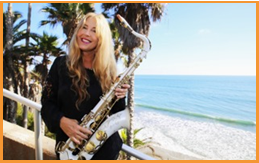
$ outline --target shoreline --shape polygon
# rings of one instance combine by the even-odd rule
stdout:
[[[191,156],[181,153],[166,149],[159,146],[153,145],[149,145],[138,149],[136,149],[143,153],[148,155],[154,158],[154,159],[161,160],[202,160],[202,159],[197,157]]]

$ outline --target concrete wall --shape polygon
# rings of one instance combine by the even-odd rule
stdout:
[[[35,160],[35,151],[34,146],[35,148],[35,143],[34,132],[31,131],[14,124],[8,122],[4,120],[3,121],[3,160]],[[54,140],[44,136],[42,136],[43,158],[45,160],[55,160],[56,158],[54,150],[55,145],[55,141]]]

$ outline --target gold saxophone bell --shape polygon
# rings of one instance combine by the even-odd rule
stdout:
[[[90,142],[87,143],[85,147],[85,150],[88,152],[86,153],[90,153],[94,151],[95,149],[95,144],[94,143],[90,141]]]
[[[102,141],[106,140],[107,136],[106,132],[105,132],[101,130],[100,130],[99,131],[98,130],[96,134],[96,138],[98,141]]]

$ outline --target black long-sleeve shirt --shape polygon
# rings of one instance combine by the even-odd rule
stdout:
[[[57,57],[52,65],[43,88],[42,97],[41,99],[42,105],[41,115],[46,125],[50,131],[56,134],[56,144],[60,141],[65,141],[69,138],[62,130],[60,127],[60,119],[64,116],[68,118],[75,119],[80,122],[82,117],[90,112],[99,101],[103,93],[99,82],[95,76],[93,71],[88,69],[84,69],[87,73],[90,85],[87,90],[91,98],[85,99],[80,105],[78,110],[75,105],[77,98],[77,96],[75,92],[71,90],[72,80],[68,73],[68,69],[66,65],[66,56],[61,57]],[[117,157],[119,151],[121,150],[122,142],[121,138],[119,136],[118,132],[116,132],[104,143],[100,150],[96,153],[92,159],[104,160],[108,160],[113,159]],[[116,103],[112,109],[112,113],[115,113],[124,109],[125,107],[125,97]]]

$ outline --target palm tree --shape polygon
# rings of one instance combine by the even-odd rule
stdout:
[[[63,32],[66,36],[68,38],[64,41],[63,45],[67,45],[69,43],[71,38],[73,34],[73,32],[77,25],[79,21],[86,13],[90,12],[94,12],[94,4],[92,3],[50,3],[50,6],[42,8],[42,12],[48,13],[48,19],[46,20],[42,20],[40,24],[40,26],[45,26],[43,25],[49,24],[53,27],[60,23],[61,24],[63,28]]]
[[[59,56],[66,53],[60,49],[62,48],[57,47],[58,43],[58,38],[55,36],[49,35],[45,32],[43,32],[43,36],[42,36],[38,38],[34,38],[34,39],[36,42],[36,44],[31,43],[32,46],[35,47],[35,53],[34,55],[43,57],[42,58],[42,62],[36,65],[35,67],[35,71],[40,74],[41,74],[41,83],[43,86],[43,82],[45,81],[48,71],[48,67],[46,66],[51,63],[50,58],[52,56],[58,57]]]
[[[22,19],[22,14],[20,12],[16,11],[15,11],[11,14],[13,15],[12,17],[13,25],[11,31],[12,29],[12,41],[13,47],[20,41],[26,39],[28,35],[27,36],[26,29],[22,30],[19,29],[28,21],[24,20],[26,19],[20,20],[21,17]],[[3,42],[4,52],[7,48],[7,39],[6,37],[7,31],[9,28],[8,29],[5,22],[3,25]],[[3,21],[4,23],[7,19],[7,13],[4,12],[3,15]],[[36,37],[38,35],[34,33],[30,33],[29,36],[30,37],[32,37],[32,35]],[[18,21],[19,20],[19,23]]]
[[[102,8],[106,11],[113,9],[115,14],[114,15],[114,19],[117,20],[115,15],[119,14],[127,20],[127,21],[132,27],[136,32],[148,35],[150,27],[150,19],[154,22],[161,19],[164,11],[164,4],[158,3],[103,3]],[[130,65],[134,58],[134,49],[141,46],[141,41],[126,30],[120,26],[118,21],[114,21],[117,27],[120,34],[120,39],[122,40],[123,44],[122,49],[123,53],[128,54],[128,65]],[[133,124],[134,102],[134,73],[129,81],[129,83],[131,86],[128,92],[128,100],[127,104],[130,111],[130,121],[131,123],[128,135],[128,145],[133,146]]]
[[[26,98],[28,98],[28,93],[29,81],[28,77],[29,69],[28,71],[29,64],[27,60],[31,59],[28,57],[24,57],[22,60],[23,66],[23,70],[24,74],[23,79],[24,77],[23,82],[23,96]],[[26,48],[29,48],[29,37],[30,33],[31,17],[31,10],[32,4],[30,3],[28,3],[28,11],[27,24],[27,28],[26,35],[27,33],[26,40]],[[28,127],[27,122],[27,117],[28,107],[27,105],[23,105],[23,124],[24,128],[26,128]]]
[[[14,63],[12,57],[13,57],[12,53],[13,49],[13,18],[12,3],[8,3],[8,11],[6,12],[6,16],[4,13],[4,20],[5,24],[4,29],[4,37],[4,51],[3,70],[4,74],[3,75],[3,84],[4,88],[8,89],[13,92],[17,93],[18,92],[17,87],[17,81],[15,76],[15,72]],[[17,102],[4,98],[4,118],[13,123],[16,123],[15,119]]]
[[[33,33],[31,33],[27,34],[26,29],[22,30],[19,29],[28,21],[19,19],[23,17],[22,16],[20,12],[14,11],[12,14],[12,18],[13,24],[11,29],[12,33],[12,49],[11,53],[8,49],[9,44],[8,46],[7,35],[9,29],[10,31],[10,27],[7,28],[7,24],[5,22],[3,25],[3,33],[4,61],[4,88],[10,89],[9,88],[8,83],[10,84],[9,80],[10,81],[11,81],[15,84],[11,87],[14,91],[14,92],[18,93],[18,87],[20,87],[20,92],[23,96],[24,94],[24,75],[26,75],[25,71],[24,70],[24,61],[28,62],[28,60],[31,60],[29,56],[29,51],[31,47],[26,47],[23,45],[19,44],[20,42],[28,37],[37,37],[37,34]],[[8,120],[8,114],[11,112],[7,110],[6,109],[10,107],[5,105],[4,108],[4,119]],[[3,13],[3,19],[4,23],[7,19],[8,15],[7,11],[6,13]],[[19,81],[17,79],[23,79]],[[13,104],[12,104],[12,106],[17,106]]]
[[[112,36],[114,44],[114,53],[116,61],[118,61],[118,60],[120,57],[120,53],[122,49],[122,43],[119,36],[120,36],[118,32],[118,30],[115,25],[115,21],[113,19],[110,23],[110,27],[112,34]]]

